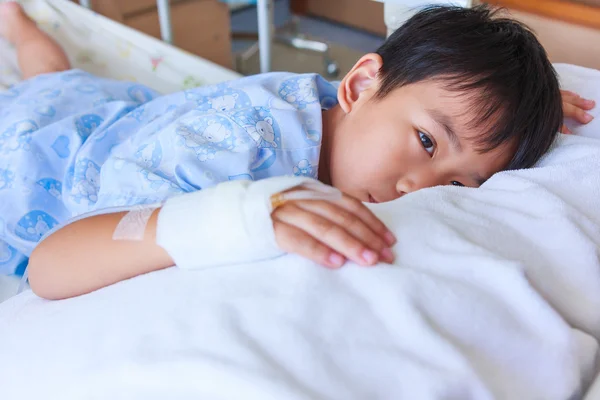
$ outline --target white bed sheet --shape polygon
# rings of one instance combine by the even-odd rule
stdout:
[[[334,273],[297,257],[287,256],[267,262],[190,272],[173,268],[141,276],[78,298],[55,302],[41,300],[28,291],[0,305],[0,396],[11,399],[164,399],[398,399],[581,399],[598,372],[600,323],[600,127],[597,120],[578,132],[588,137],[563,136],[554,150],[535,169],[497,174],[479,190],[449,187],[424,190],[390,203],[371,206],[399,235],[396,265],[365,268],[350,265]],[[559,65],[566,88],[600,99],[600,72]]]

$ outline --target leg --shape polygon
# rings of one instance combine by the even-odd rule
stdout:
[[[32,19],[28,17],[20,5],[15,2],[7,2],[0,4],[0,34],[4,37],[16,47],[19,66],[23,78],[27,79],[43,73],[56,72],[70,69],[70,64],[62,48],[52,39],[41,30],[40,30]]]

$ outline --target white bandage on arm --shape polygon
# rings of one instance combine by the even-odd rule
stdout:
[[[305,198],[332,200],[341,198],[341,193],[310,178],[290,177],[279,177],[255,181],[233,181],[220,184],[212,188],[175,197],[168,200],[159,212],[157,228],[157,244],[166,250],[178,267],[186,269],[195,269],[230,264],[249,262],[273,258],[283,254],[276,244],[271,216],[272,210],[287,200]],[[287,194],[282,192],[302,186],[302,190],[291,192]]]

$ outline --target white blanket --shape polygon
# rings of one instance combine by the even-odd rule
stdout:
[[[372,207],[394,230],[399,239],[396,265],[366,268],[350,265],[334,273],[292,255],[274,261],[194,272],[170,269],[135,278],[79,298],[55,302],[40,300],[28,291],[0,305],[0,397],[10,399],[374,399],[573,399],[582,397],[598,372],[600,326],[600,139],[563,135],[554,150],[535,169],[497,174],[479,190],[449,187],[424,190],[390,203]],[[600,79],[596,75],[595,98],[600,99]],[[593,122],[587,132],[600,132],[600,126]]]

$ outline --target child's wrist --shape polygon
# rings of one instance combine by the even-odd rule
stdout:
[[[284,253],[278,247],[275,239],[271,217],[272,206],[270,200],[272,195],[300,185],[307,182],[316,182],[310,179],[294,177],[280,177],[255,182],[245,181],[237,181],[227,182],[212,188],[179,196],[168,200],[161,209],[157,218],[156,243],[168,252],[177,266],[186,269],[197,269],[206,267],[247,262],[276,257]]]

